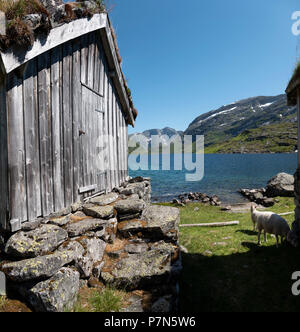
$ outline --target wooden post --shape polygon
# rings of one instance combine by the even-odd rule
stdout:
[[[8,295],[6,293],[6,277],[4,273],[0,271],[0,296],[4,296]]]
[[[300,169],[300,88],[298,88],[297,93],[297,109],[298,111],[297,110],[298,122],[298,169]]]
[[[0,11],[0,35],[6,35],[6,17],[4,12]]]

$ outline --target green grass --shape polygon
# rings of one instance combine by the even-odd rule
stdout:
[[[84,294],[80,294],[78,300],[73,309],[73,312],[119,312],[122,307],[124,303],[125,293],[121,291],[110,288],[105,288],[102,292],[95,289],[90,289],[86,290]]]
[[[3,308],[3,307],[5,304],[7,300],[8,299],[4,296],[0,296],[0,312],[2,312]]]
[[[295,67],[294,72],[294,76],[299,75],[300,75],[300,62],[299,60]]]
[[[292,296],[291,291],[292,282],[291,278],[292,272],[300,270],[300,256],[299,249],[292,248],[288,243],[284,243],[277,249],[275,239],[268,234],[268,243],[263,242],[261,246],[257,246],[257,232],[253,232],[253,226],[251,221],[250,212],[242,213],[233,213],[223,212],[217,207],[204,206],[200,204],[191,204],[181,210],[181,224],[233,221],[241,221],[239,226],[216,228],[180,228],[180,244],[188,248],[188,254],[183,254],[183,270],[180,282],[180,312],[202,312],[245,311],[249,312],[262,311],[300,311],[300,298]],[[290,212],[294,210],[294,203],[292,198],[279,198],[279,203],[269,210],[279,213]],[[293,214],[285,217],[291,226],[294,219]],[[194,212],[195,207],[199,207],[200,211]]]

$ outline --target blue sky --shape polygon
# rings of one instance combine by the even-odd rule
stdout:
[[[120,51],[123,58],[123,70],[133,94],[134,101],[139,113],[135,128],[129,132],[140,132],[147,129],[169,126],[179,130],[185,130],[191,121],[201,114],[238,100],[259,95],[275,95],[283,93],[296,63],[298,38],[291,33],[292,22],[291,17],[293,12],[300,9],[299,0],[253,0],[249,1],[233,0],[150,0],[108,0],[111,11],[110,16],[116,30]]]

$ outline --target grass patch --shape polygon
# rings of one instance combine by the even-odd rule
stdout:
[[[294,71],[294,76],[299,76],[300,74],[300,60],[296,65]]]
[[[49,14],[45,7],[37,0],[20,0],[16,1],[10,0],[0,0],[0,10],[4,12],[5,12],[7,20],[13,20],[15,19],[24,17],[25,15],[32,14],[44,14],[49,17]]]
[[[0,9],[5,13],[7,21],[6,32],[6,36],[0,36],[0,48],[4,51],[13,45],[17,45],[23,47],[27,47],[33,44],[35,37],[35,33],[43,33],[48,34],[51,28],[49,17],[49,13],[43,5],[37,0],[19,0],[15,1],[11,0],[0,0]],[[36,31],[33,31],[32,28],[23,21],[23,17],[30,14],[42,14],[45,18],[42,23]]]
[[[94,289],[84,288],[80,290],[78,300],[74,307],[73,312],[119,312],[125,305],[125,298],[127,294],[124,292],[110,288],[106,288],[102,291]]]
[[[261,246],[257,246],[257,232],[252,232],[253,226],[251,220],[250,211],[245,213],[233,213],[223,212],[217,207],[205,206],[201,204],[192,204],[180,209],[181,213],[181,223],[185,224],[230,221],[239,220],[241,225],[219,228],[180,228],[180,244],[188,248],[188,254],[183,254],[183,270],[180,282],[180,312],[223,312],[290,311],[300,311],[300,298],[292,296],[291,289],[292,283],[291,276],[294,271],[298,271],[300,267],[299,259],[300,255],[299,251],[286,242],[277,249],[275,239],[268,234],[268,243],[262,242]],[[293,198],[279,198],[279,202],[273,208],[267,209],[277,213],[292,212],[295,208]],[[283,217],[291,224],[294,220],[294,215],[290,215]],[[199,211],[194,211],[195,207],[199,207]]]
[[[0,296],[0,312],[3,312],[3,308],[6,303],[7,299],[5,296]]]

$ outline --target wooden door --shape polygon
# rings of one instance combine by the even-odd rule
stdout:
[[[103,148],[104,122],[105,113],[104,102],[104,98],[92,89],[82,84],[82,98],[81,127],[79,131],[80,139],[80,151],[79,155],[81,159],[80,164],[80,174],[82,186],[79,189],[79,193],[84,195],[86,197],[105,190],[107,185],[106,180],[107,169],[105,168],[107,158],[105,149]]]

